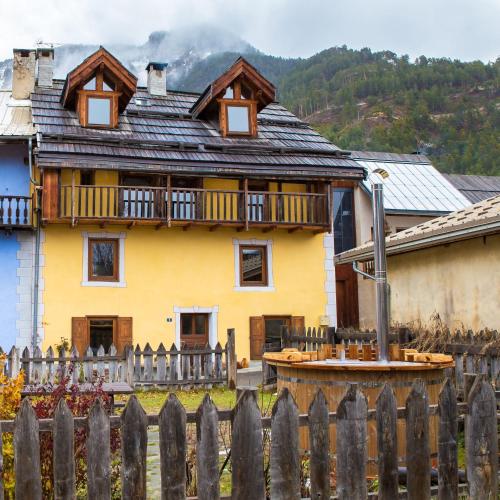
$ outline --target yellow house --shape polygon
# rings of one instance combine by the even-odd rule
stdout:
[[[43,179],[42,199],[43,313],[40,335],[45,348],[67,337],[79,350],[113,343],[120,349],[129,344],[200,345],[226,342],[226,328],[235,328],[237,356],[259,358],[265,343],[274,342],[283,324],[315,326],[335,324],[335,280],[333,268],[332,187],[336,181],[355,184],[365,175],[362,167],[275,101],[275,87],[242,58],[200,94],[167,90],[167,64],[149,63],[147,88],[137,87],[137,79],[102,47],[68,74],[64,81],[51,80],[35,87],[32,97],[33,119],[38,132],[34,159]]]

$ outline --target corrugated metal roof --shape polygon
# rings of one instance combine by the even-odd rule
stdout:
[[[56,81],[53,88],[36,88],[32,96],[33,120],[42,137],[38,150],[39,164],[53,166],[58,162],[63,166],[70,166],[72,157],[75,161],[83,162],[98,158],[101,165],[107,161],[118,169],[120,162],[129,163],[134,160],[147,163],[156,162],[159,167],[193,162],[210,163],[212,167],[230,165],[235,168],[250,168],[254,165],[276,169],[274,175],[291,175],[302,171],[301,176],[309,174],[313,177],[362,177],[363,171],[360,165],[347,157],[334,145],[277,103],[270,104],[258,114],[259,133],[257,138],[234,138],[221,136],[216,123],[192,118],[189,111],[199,94],[169,91],[166,97],[150,96],[145,88],[139,88],[124,112],[119,118],[119,128],[110,130],[81,128],[76,112],[61,107],[60,100],[62,81]]]
[[[384,182],[384,205],[387,213],[420,213],[437,214],[445,213],[460,209],[471,204],[463,194],[457,189],[433,166],[428,158],[423,155],[410,155],[352,151],[352,157],[370,173],[380,167],[388,172],[389,176]],[[366,190],[371,193],[371,183],[367,180],[362,183]]]
[[[31,108],[29,101],[19,101],[11,98],[11,91],[0,90],[0,136],[9,136],[14,137],[34,135],[35,131],[34,127],[32,123]]]
[[[447,180],[453,184],[467,199],[473,203],[476,203],[494,196],[500,195],[500,176],[487,176],[471,175],[449,174],[443,174]]]
[[[456,241],[479,234],[492,234],[500,232],[500,196],[496,196],[467,207],[444,216],[438,217],[386,237],[386,246],[388,255],[409,251],[422,244],[421,249],[436,244],[443,244],[444,237],[448,237],[447,242]],[[346,263],[355,260],[365,260],[373,256],[373,242],[369,242],[355,248],[342,253],[335,257],[336,263]]]

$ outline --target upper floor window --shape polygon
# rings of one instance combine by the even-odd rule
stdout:
[[[81,88],[78,92],[78,109],[80,117],[80,123],[84,126],[92,127],[111,128],[116,127],[118,123],[118,103],[119,93],[115,91],[116,85],[106,76],[102,70],[98,70],[93,77],[88,80]]]

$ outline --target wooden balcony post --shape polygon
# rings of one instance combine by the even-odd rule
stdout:
[[[249,231],[248,212],[248,180],[246,177],[244,180],[244,215],[245,227],[245,231]]]
[[[71,226],[74,227],[75,223],[75,169],[72,169],[72,174],[71,195]]]
[[[171,205],[172,201],[171,182],[171,175],[168,175],[167,178],[167,226],[171,228]]]

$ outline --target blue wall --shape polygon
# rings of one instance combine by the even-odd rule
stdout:
[[[11,234],[0,232],[0,333],[0,346],[5,350],[10,349],[16,342],[16,320],[18,316],[16,309],[17,300],[17,287],[19,280],[17,276],[18,261],[17,255],[20,245],[17,240],[15,232]]]
[[[18,333],[16,326],[16,320],[21,319],[16,306],[19,302],[17,287],[20,281],[17,271],[19,267],[19,261],[16,254],[20,248],[20,244],[17,238],[17,230],[10,233],[0,229],[0,346],[4,349],[8,349],[15,344]],[[24,144],[0,145],[0,195],[10,195],[29,196],[29,166],[25,164],[25,160],[28,156],[28,145]]]
[[[24,164],[24,159],[28,157],[28,148],[27,144],[14,144],[10,145],[0,145],[0,195],[8,195],[29,196],[29,166]]]

